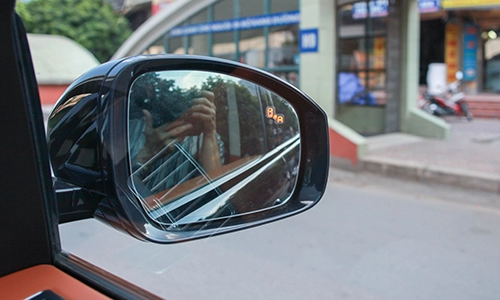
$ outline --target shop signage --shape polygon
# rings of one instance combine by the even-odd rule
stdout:
[[[454,82],[456,80],[455,75],[458,70],[459,56],[458,48],[459,40],[459,33],[460,33],[458,25],[453,23],[448,23],[445,28],[445,60],[447,72],[446,77],[448,83]]]
[[[388,15],[388,0],[373,0],[369,2],[369,6],[366,2],[358,2],[353,5],[352,15],[353,19],[361,19],[365,18],[368,14],[368,10],[369,8],[370,17],[382,17]]]
[[[171,29],[169,33],[171,37],[185,36],[192,35],[212,33],[259,28],[270,26],[279,26],[299,23],[300,19],[300,15],[299,11],[293,11],[281,13],[255,16],[236,19],[232,19],[221,21],[190,25],[178,27]]]
[[[358,2],[353,5],[352,15],[353,19],[361,19],[365,18],[368,14],[368,7],[370,11],[370,17],[383,17],[388,15],[388,0],[371,0],[368,5],[364,2]],[[439,11],[440,7],[440,0],[419,0],[418,2],[420,13],[427,13]]]
[[[316,28],[312,29],[304,29],[300,31],[300,51],[301,53],[308,52],[318,52],[319,39],[318,38],[318,30],[319,29]]]
[[[375,37],[374,39],[373,60],[373,68],[376,69],[384,69],[385,67],[386,47],[386,38],[384,37]]]
[[[445,9],[470,8],[473,7],[487,7],[500,6],[500,1],[498,0],[441,0],[442,2],[442,7]]]
[[[476,79],[477,73],[477,61],[478,39],[478,28],[473,24],[464,24],[464,31],[463,46],[464,50],[463,59],[463,66],[464,80],[468,81],[472,81]]]
[[[419,0],[419,9],[420,13],[427,13],[436,12],[440,10],[440,4],[441,0]]]

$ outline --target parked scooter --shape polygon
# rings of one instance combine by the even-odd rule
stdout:
[[[473,117],[469,110],[467,102],[465,100],[465,95],[459,88],[464,74],[459,70],[456,74],[456,81],[448,85],[446,92],[439,95],[432,95],[426,92],[424,94],[424,101],[419,105],[423,110],[429,113],[437,116],[454,115],[464,115],[468,121],[472,121]]]

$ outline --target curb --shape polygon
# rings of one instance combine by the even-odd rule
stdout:
[[[497,193],[500,193],[500,176],[482,172],[444,167],[440,166],[427,165],[412,161],[404,161],[400,160],[376,157],[362,157],[357,167],[348,166],[343,162],[336,159],[331,159],[331,166],[337,168],[343,169],[347,171],[364,171],[389,177],[402,178],[428,183],[437,183]]]

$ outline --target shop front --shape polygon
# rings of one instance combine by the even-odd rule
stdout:
[[[419,110],[416,103],[418,93],[419,73],[420,15],[424,13],[431,14],[438,0],[379,1],[325,0],[262,0],[254,1],[232,0],[201,0],[197,1],[177,0],[170,11],[160,11],[141,26],[121,47],[114,58],[143,53],[170,53],[207,55],[239,61],[272,72],[297,86],[321,105],[330,118],[332,151],[340,151],[331,155],[348,157],[355,164],[357,158],[366,152],[366,142],[363,136],[399,131],[437,138],[446,138],[449,134],[449,127],[441,120]]]
[[[420,78],[420,84],[426,85],[426,75],[429,63],[445,63],[447,68],[446,81],[450,83],[456,80],[455,75],[457,71],[464,71],[464,87],[466,92],[473,95],[484,92],[500,92],[499,79],[500,71],[498,62],[500,62],[500,40],[498,34],[500,27],[500,1],[443,1],[441,10],[436,14],[421,17],[421,55],[420,63],[421,67]]]
[[[144,52],[149,53],[167,53],[205,55],[239,61],[271,72],[297,86],[299,85],[298,79],[299,65],[299,39],[298,34],[300,17],[298,0],[287,1],[275,0],[242,1],[238,0],[222,0],[220,1],[212,1],[201,10],[195,11],[184,22],[177,24],[167,30],[155,41],[146,48]]]
[[[498,37],[500,26],[500,1],[474,1],[442,0],[440,12],[426,16],[421,15],[420,78],[419,82],[423,90],[430,84],[426,81],[429,63],[445,63],[446,69],[445,82],[449,84],[456,80],[456,74],[459,70],[463,72],[462,88],[466,94],[471,112],[477,117],[500,118],[500,97],[496,94],[500,93],[500,41]]]
[[[400,39],[401,29],[402,6],[395,3],[390,4],[388,0],[372,1],[339,1],[337,8],[337,37],[338,41],[337,70],[337,92],[335,117],[340,121],[363,135],[371,135],[400,130],[402,99],[399,94],[401,90],[392,83],[401,81],[400,66],[403,57],[402,48],[407,43]],[[419,14],[424,15],[435,14],[440,10],[439,1],[422,1],[418,2]]]
[[[341,5],[337,10],[338,42],[337,84],[338,92],[336,115],[338,120],[359,132],[367,135],[385,132],[385,119],[387,99],[386,80],[387,76],[386,63],[388,2],[359,1],[354,3]]]

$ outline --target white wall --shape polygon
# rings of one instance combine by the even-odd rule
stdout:
[[[336,34],[335,27],[335,5],[335,1],[331,0],[300,0],[300,7],[301,14],[300,29],[310,29],[317,28],[318,32],[319,48],[317,53],[302,53],[300,56],[300,88],[320,105],[325,111],[329,117],[334,117],[334,108],[336,88],[335,71],[336,48],[335,41]]]

